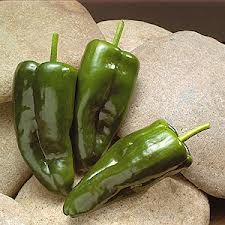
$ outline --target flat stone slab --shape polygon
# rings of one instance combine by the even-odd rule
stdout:
[[[87,10],[79,3],[75,1],[13,1],[13,5],[11,1],[0,1],[0,45],[1,47],[0,62],[1,71],[0,76],[0,102],[10,101],[11,97],[13,76],[17,65],[22,61],[29,60],[33,60],[39,62],[43,62],[48,61],[50,56],[51,38],[52,32],[59,32],[59,43],[58,60],[67,63],[78,66],[86,45],[89,41],[95,38],[102,38],[102,35],[98,27]]]
[[[30,225],[31,222],[30,213],[23,208],[20,204],[13,199],[7,196],[0,193],[0,225]]]
[[[165,29],[158,26],[141,21],[129,20],[124,20],[125,25],[120,42],[119,43],[119,47],[127,51],[131,51],[133,50],[144,43],[150,39],[157,39],[162,37],[167,36],[172,33]],[[104,35],[107,41],[112,42],[116,29],[119,20],[110,20],[106,21],[103,21],[98,23],[98,25],[101,31]]]
[[[197,189],[189,182],[179,177],[171,178],[167,178],[144,191],[140,193],[132,194],[126,197],[124,196],[112,202],[103,208],[91,213],[75,218],[66,217],[62,210],[64,198],[49,192],[37,181],[35,177],[32,177],[23,187],[18,194],[16,200],[28,210],[32,213],[32,224],[37,225],[50,225],[54,224],[61,225],[83,224],[88,225],[125,225],[164,225],[168,224],[179,225],[183,224],[186,225],[208,225],[209,221],[209,206],[207,197],[202,192]]]
[[[136,92],[134,95],[133,102],[120,132],[121,137],[126,135],[151,123],[159,118],[165,118],[177,129],[178,133],[182,133],[195,126],[209,121],[211,124],[211,129],[203,132],[192,138],[186,142],[193,157],[193,164],[189,169],[182,171],[184,175],[199,188],[211,195],[225,199],[225,102],[225,46],[214,39],[189,31],[184,31],[175,33],[160,39],[155,39],[148,42],[139,47],[132,52],[141,60],[140,71],[137,83]]]
[[[24,161],[17,146],[16,137],[15,133],[14,128],[12,113],[12,102],[8,103],[4,103],[0,104],[0,172],[0,193],[10,196],[15,196],[23,184],[28,180],[31,175],[31,172]]]

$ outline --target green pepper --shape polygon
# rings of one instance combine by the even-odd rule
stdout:
[[[71,190],[74,178],[73,158],[72,149],[69,133],[72,124],[74,104],[76,79],[77,79],[77,72],[75,68],[67,64],[56,61],[57,55],[58,34],[54,32],[52,40],[51,58],[50,62],[46,62],[41,64],[31,61],[26,61],[19,64],[16,70],[14,79],[13,96],[13,100],[15,124],[18,146],[23,157],[37,178],[48,190],[58,192],[65,194]]]
[[[67,197],[64,204],[64,214],[74,217],[95,209],[101,206],[122,190],[126,188],[133,188],[136,186],[141,186],[154,183],[166,177],[178,173],[182,168],[189,167],[192,162],[192,158],[186,146],[183,142],[192,136],[203,130],[209,128],[209,124],[202,125],[190,131],[183,135],[179,136],[173,128],[164,120],[158,120],[149,126],[135,132],[119,140],[106,152],[102,156],[99,160],[87,173],[80,182]]]
[[[112,44],[102,40],[92,40],[87,46],[81,62],[80,68],[78,72],[78,77],[76,99],[76,106],[74,120],[74,125],[72,133],[73,147],[76,160],[76,164],[80,171],[85,171],[99,159],[102,154],[110,145],[123,119],[128,107],[129,101],[133,91],[137,77],[139,68],[139,61],[135,56],[128,52],[120,50],[117,46],[125,23],[122,20],[119,24]]]

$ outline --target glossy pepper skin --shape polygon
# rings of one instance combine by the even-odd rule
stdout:
[[[148,184],[152,184],[168,176],[178,173],[182,168],[190,166],[192,162],[192,158],[186,146],[183,142],[195,134],[205,129],[209,128],[209,124],[205,124],[197,128],[192,130],[186,134],[179,137],[175,130],[164,120],[158,120],[151,125],[135,132],[121,139],[117,142],[106,152],[102,156],[97,163],[93,166],[79,183],[66,198],[64,206],[64,214],[74,217],[95,209],[101,206],[123,189]]]
[[[133,91],[137,77],[139,68],[139,61],[135,56],[128,52],[120,50],[117,46],[123,27],[123,22],[119,24],[113,44],[100,40],[92,40],[87,46],[81,62],[81,65],[78,74],[78,80],[76,98],[76,104],[73,136],[75,137],[74,142],[74,150],[78,166],[81,171],[85,171],[98,160],[104,151],[108,148],[118,129],[123,119],[128,107],[129,101]]]
[[[58,35],[53,33],[52,56],[50,62],[39,64],[32,61],[23,62],[19,64],[15,73],[14,84],[14,93],[13,97],[15,121],[15,127],[17,136],[17,140],[19,148],[23,157],[32,170],[37,179],[49,190],[66,194],[71,190],[74,178],[73,158],[69,132],[72,123],[73,115],[75,88],[77,73],[76,69],[69,65],[61,62],[56,62]]]

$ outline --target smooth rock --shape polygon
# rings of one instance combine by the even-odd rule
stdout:
[[[12,103],[10,102],[8,103],[4,103],[0,104],[0,193],[11,196],[15,196],[21,187],[29,178],[31,176],[31,172],[26,165],[23,159],[17,146],[16,138],[14,128],[12,116]]]
[[[140,70],[133,102],[120,132],[121,137],[126,135],[151,123],[159,118],[164,118],[170,122],[177,130],[180,134],[198,125],[209,121],[211,124],[211,129],[203,132],[192,138],[186,142],[193,157],[193,165],[188,169],[183,171],[184,175],[199,188],[208,193],[214,196],[225,198],[225,126],[225,46],[217,41],[194,32],[183,31],[172,34],[159,40],[153,40],[137,48],[133,53],[137,55],[141,63]]]
[[[1,47],[0,62],[1,71],[0,76],[0,102],[10,101],[11,96],[12,84],[14,72],[19,62],[27,60],[32,60],[40,62],[48,61],[50,56],[51,38],[52,32],[59,32],[59,43],[58,60],[78,66],[86,45],[89,41],[95,38],[102,38],[102,35],[98,27],[86,9],[79,3],[75,1],[0,1],[0,45]]]
[[[127,51],[131,51],[135,49],[137,47],[141,45],[150,39],[157,39],[162,37],[167,36],[172,33],[165,29],[155,25],[142,21],[128,20],[124,20],[124,24],[125,24],[121,39],[118,46]],[[112,42],[116,29],[119,20],[110,20],[106,21],[103,21],[98,23],[98,25],[101,31],[104,35],[107,41]]]
[[[33,176],[23,187],[15,199],[32,213],[32,224],[37,225],[49,225],[53,224],[58,225],[73,225],[77,224],[94,225],[125,225],[164,225],[168,224],[179,225],[208,225],[209,221],[209,206],[207,197],[202,192],[197,189],[189,182],[179,177],[174,178],[167,178],[151,187],[144,192],[129,195],[129,196],[118,199],[104,207],[94,212],[75,218],[70,218],[65,216],[62,211],[63,203],[63,198],[49,192],[43,187],[39,183]]]
[[[17,202],[13,199],[7,196],[0,193],[0,225],[30,225],[31,221],[30,215],[28,211],[27,211]]]

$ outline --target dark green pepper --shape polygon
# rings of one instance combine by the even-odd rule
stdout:
[[[37,178],[48,190],[58,192],[65,194],[71,190],[74,178],[74,173],[72,152],[72,148],[69,134],[70,128],[72,124],[77,73],[75,68],[67,64],[56,61],[57,55],[58,34],[54,33],[52,41],[51,60],[41,64],[31,61],[27,61],[20,63],[17,67],[15,74],[13,91],[14,89],[13,99],[15,123],[15,128],[17,136],[17,140],[19,148],[23,157]]]
[[[99,207],[125,188],[152,184],[168,176],[176,174],[183,168],[190,166],[192,162],[192,158],[186,146],[183,142],[200,131],[209,128],[209,124],[205,124],[194,129],[181,136],[179,136],[173,128],[164,120],[158,120],[151,125],[135,132],[121,139],[117,142],[106,152],[102,156],[99,160],[88,172],[80,182],[66,198],[64,206],[64,214],[74,217]]]
[[[78,80],[76,98],[76,105],[74,121],[74,128],[72,133],[72,137],[75,137],[73,143],[74,153],[76,156],[76,161],[80,171],[85,171],[99,159],[102,154],[110,145],[116,133],[127,110],[129,101],[133,91],[137,77],[139,68],[139,61],[135,56],[128,52],[122,51],[117,47],[124,25],[122,20],[117,27],[117,31],[112,44],[102,40],[92,40],[87,46],[81,62],[80,68],[78,72]]]

